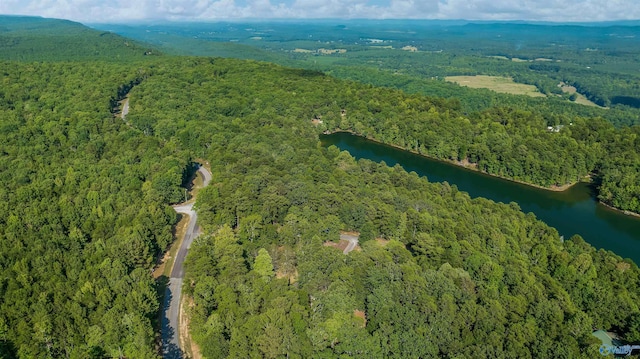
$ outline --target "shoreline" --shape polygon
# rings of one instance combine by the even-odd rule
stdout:
[[[382,142],[369,136],[364,136],[350,130],[341,130],[331,131],[327,130],[321,134],[328,135],[339,133],[348,133],[368,140],[380,144],[388,146],[427,158],[433,160],[448,164],[450,164],[476,172],[484,174],[491,177],[498,178],[527,186],[554,192],[563,192],[583,181],[578,181],[571,183],[565,184],[561,186],[553,185],[550,187],[546,187],[511,178],[506,177],[499,175],[493,174],[477,169],[477,164],[468,163],[468,158],[462,161],[456,160],[446,160],[419,153],[412,150],[409,150],[398,145]]]
[[[337,133],[346,133],[366,139],[370,141],[404,151],[405,151],[433,160],[448,164],[454,165],[460,167],[492,177],[501,179],[520,184],[531,187],[553,192],[564,192],[582,181],[578,181],[560,186],[556,186],[546,187],[498,175],[488,173],[477,169],[475,164],[471,164],[466,160],[461,161],[445,160],[433,157],[404,148],[398,145],[385,143],[369,136],[363,136],[351,130],[340,130],[342,129],[333,131],[326,130],[321,134],[329,135]],[[614,207],[601,201],[596,196],[595,201],[598,203],[603,205],[609,209],[620,212],[626,215],[640,218],[640,213],[635,212]],[[584,177],[590,179],[590,175]]]
[[[640,218],[640,213],[635,212],[627,210],[623,210],[612,206],[606,203],[599,200],[598,199],[598,203],[601,204],[607,208],[611,210],[623,213],[624,215]]]

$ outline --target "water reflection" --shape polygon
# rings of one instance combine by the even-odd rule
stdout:
[[[640,259],[640,219],[610,209],[596,202],[593,190],[589,184],[580,183],[563,192],[553,192],[490,176],[444,162],[434,160],[389,146],[377,143],[346,133],[338,133],[321,137],[324,146],[334,145],[343,150],[347,150],[356,158],[365,158],[378,162],[384,161],[389,167],[399,164],[409,171],[413,171],[433,182],[447,182],[458,187],[462,191],[468,192],[472,198],[481,197],[504,203],[517,202],[524,212],[533,212],[537,217],[555,228],[567,238],[574,234],[579,234],[588,242],[596,247],[611,250],[623,257],[628,257],[639,263]]]

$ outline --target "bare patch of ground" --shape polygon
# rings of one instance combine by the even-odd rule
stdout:
[[[345,240],[341,240],[338,242],[333,242],[329,241],[324,243],[323,245],[329,247],[337,248],[341,250],[339,251],[344,251],[347,247],[349,243],[349,242]]]
[[[336,243],[331,241],[326,242],[322,245],[340,249],[345,255],[354,250],[361,251],[361,247],[358,245],[358,241],[360,233],[356,232],[340,232],[340,241]]]
[[[363,320],[362,328],[363,327],[365,327],[367,322],[366,316],[365,312],[357,309],[355,309],[354,312],[354,316]]]
[[[445,78],[446,81],[456,83],[462,86],[473,88],[483,88],[492,90],[496,92],[518,95],[526,95],[532,97],[546,97],[545,95],[539,92],[535,86],[517,83],[514,82],[512,78],[495,76],[478,75],[476,76],[449,76]]]
[[[342,231],[340,232],[341,238],[343,235],[350,236],[359,237],[360,233],[359,232],[351,231]]]
[[[211,169],[210,163],[202,158],[195,158],[194,162],[200,163],[209,173],[213,173]]]
[[[456,162],[457,165],[468,168],[476,169],[478,168],[478,164],[476,163],[471,163],[468,158],[466,158],[462,160]]]
[[[601,201],[599,203],[608,208],[615,211],[622,212],[623,214],[640,218],[640,213],[636,213],[628,210],[625,210],[619,209]]]
[[[350,232],[344,231],[340,233],[340,240],[343,241],[343,240],[348,242],[347,246],[343,251],[344,254],[348,254],[350,252],[354,250],[361,251],[361,247],[360,247],[358,242],[360,234],[359,232]]]
[[[294,272],[289,272],[285,271],[282,269],[280,269],[276,271],[275,275],[277,279],[288,278],[289,284],[293,284],[297,282],[299,274],[298,273],[297,268],[296,268],[292,271]]]
[[[551,185],[549,188],[550,190],[560,192],[564,191],[568,189],[574,185],[576,183],[572,183],[568,184],[565,184],[561,186],[555,185]]]
[[[195,343],[191,337],[189,330],[190,320],[186,307],[193,308],[195,304],[192,298],[187,298],[187,296],[183,296],[181,301],[180,308],[180,317],[179,334],[180,346],[186,353],[187,358],[197,359],[201,359],[202,357],[199,346]]]

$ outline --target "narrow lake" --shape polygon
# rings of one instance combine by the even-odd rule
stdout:
[[[598,203],[593,192],[587,183],[580,183],[563,192],[553,192],[524,185],[463,168],[452,164],[431,159],[386,145],[377,143],[348,133],[336,133],[321,136],[322,144],[327,147],[333,145],[348,152],[357,159],[364,158],[379,162],[383,161],[390,166],[398,164],[408,171],[413,171],[433,182],[446,182],[457,186],[459,190],[467,192],[472,198],[481,197],[504,203],[516,202],[525,213],[532,212],[541,220],[554,227],[567,239],[574,234],[578,234],[595,247],[610,250],[624,258],[630,258],[640,264],[640,218],[629,216],[617,211],[612,210]]]

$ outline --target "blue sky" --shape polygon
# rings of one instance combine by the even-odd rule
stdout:
[[[145,20],[211,20],[293,18],[312,18],[433,19],[510,20],[557,21],[579,21],[640,20],[640,0],[0,0],[0,14],[36,15],[74,20],[87,23],[118,22],[131,22]]]

